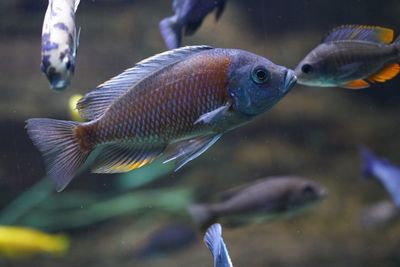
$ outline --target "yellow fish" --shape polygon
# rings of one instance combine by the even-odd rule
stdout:
[[[53,235],[29,228],[9,226],[0,226],[0,257],[14,258],[31,256],[35,254],[48,253],[46,254],[60,255],[66,252],[69,247],[69,241],[67,237],[63,235]]]
[[[71,119],[75,121],[84,121],[82,117],[79,115],[79,111],[76,109],[76,105],[78,102],[83,96],[79,94],[75,94],[71,96],[68,103],[69,114]]]

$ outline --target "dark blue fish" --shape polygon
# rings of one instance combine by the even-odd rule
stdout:
[[[376,157],[372,152],[365,148],[361,149],[362,167],[361,171],[364,177],[376,177],[383,185],[391,197],[396,206],[400,209],[400,167],[394,165],[385,159]]]
[[[192,244],[196,239],[196,234],[195,230],[187,225],[181,223],[178,223],[165,226],[151,234],[144,243],[142,247],[137,250],[136,256],[140,258],[145,258],[150,257],[154,255],[159,254],[171,253],[185,248]]]
[[[161,34],[169,50],[180,47],[182,31],[184,29],[185,35],[192,35],[200,27],[205,16],[216,9],[216,21],[220,18],[225,6],[226,0],[173,0],[173,10],[175,14],[173,16],[166,18],[161,21],[159,26]]]
[[[213,256],[214,260],[214,267],[232,267],[233,265],[232,263],[225,244],[222,237],[222,232],[221,225],[219,224],[213,224],[213,225],[209,227],[204,237],[204,242],[211,252]]]

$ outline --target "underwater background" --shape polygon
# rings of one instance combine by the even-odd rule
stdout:
[[[320,183],[329,189],[327,198],[306,213],[291,219],[224,230],[224,237],[234,266],[328,266],[357,267],[400,266],[400,223],[395,221],[382,227],[367,229],[360,224],[360,215],[364,207],[388,198],[384,189],[375,181],[361,181],[358,146],[365,145],[396,163],[400,163],[399,145],[400,127],[400,81],[398,77],[384,84],[375,84],[370,89],[354,91],[336,88],[314,88],[298,85],[272,109],[252,122],[227,134],[205,154],[175,173],[170,166],[149,167],[123,175],[96,175],[86,172],[80,175],[61,193],[56,193],[45,173],[42,158],[24,130],[25,120],[32,117],[70,119],[68,101],[72,95],[85,93],[144,58],[166,50],[157,26],[161,19],[172,14],[171,1],[159,0],[148,1],[108,0],[82,1],[77,12],[77,24],[81,31],[75,75],[69,88],[60,94],[50,90],[46,79],[40,71],[40,36],[47,1],[1,0],[0,5],[0,188],[0,224],[29,226],[50,232],[62,232],[70,237],[71,249],[62,256],[45,256],[0,258],[0,266],[136,266],[212,266],[212,260],[199,232],[196,240],[184,249],[142,259],[135,255],[150,233],[166,225],[176,222],[192,223],[186,212],[186,205],[198,201],[210,201],[220,191],[267,176],[296,175],[307,177]],[[384,26],[399,31],[400,3],[396,0],[379,1],[365,0],[288,0],[282,1],[228,0],[225,12],[217,23],[212,15],[208,16],[195,36],[183,38],[183,45],[206,44],[216,47],[244,49],[265,57],[278,64],[292,68],[312,49],[331,28],[345,24],[363,24]]]

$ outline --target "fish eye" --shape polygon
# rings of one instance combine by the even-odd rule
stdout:
[[[312,72],[313,71],[313,67],[309,64],[304,64],[301,69],[303,73],[306,73],[307,74]]]
[[[65,65],[67,70],[69,70],[70,69],[72,65],[70,60],[69,59],[66,63],[66,65]]]
[[[252,78],[254,82],[258,84],[262,84],[266,82],[270,79],[270,73],[267,69],[262,66],[259,66],[255,68],[252,73]]]
[[[304,196],[309,197],[313,196],[315,192],[314,193],[314,189],[311,185],[308,185],[304,186],[304,187],[302,191]]]

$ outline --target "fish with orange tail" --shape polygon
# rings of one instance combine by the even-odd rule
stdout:
[[[399,74],[400,70],[400,37],[393,42],[394,30],[374,26],[348,25],[333,29],[325,38],[322,43],[310,52],[298,65],[295,70],[299,84],[321,87],[341,87],[349,89],[360,89],[369,87],[371,83],[384,82],[393,78]]]
[[[82,123],[49,119],[29,119],[26,126],[28,134],[45,158],[48,175],[54,180],[57,192],[63,190],[73,178],[94,149],[101,149],[92,166],[93,173],[118,173],[130,171],[145,165],[164,154],[165,162],[176,160],[176,170],[204,152],[211,146],[226,132],[247,122],[269,109],[291,90],[296,81],[293,71],[275,64],[264,58],[245,51],[234,49],[222,49],[205,46],[192,46],[165,52],[138,63],[132,68],[102,84],[84,96],[77,104],[81,117],[90,121]],[[168,153],[163,153],[168,146]]]
[[[63,235],[52,235],[30,228],[10,226],[0,226],[0,256],[11,258],[25,257],[44,253],[49,254],[60,255],[66,252],[69,247],[69,241],[67,237]]]

